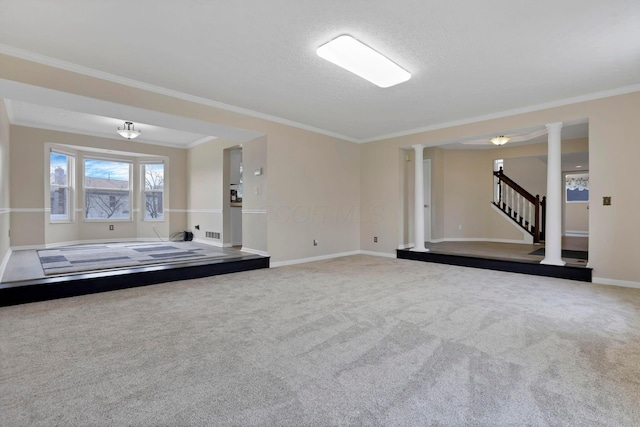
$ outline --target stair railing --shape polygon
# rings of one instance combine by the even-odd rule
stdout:
[[[493,204],[499,208],[515,222],[533,236],[534,242],[537,243],[544,240],[545,219],[546,213],[546,196],[541,199],[539,195],[534,196],[504,174],[502,166],[499,171],[494,171],[493,174],[496,178],[497,191],[495,191]]]

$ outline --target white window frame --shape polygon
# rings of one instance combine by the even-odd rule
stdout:
[[[48,179],[47,181],[49,185],[49,217],[50,223],[58,224],[65,223],[72,223],[74,220],[74,189],[75,155],[64,151],[52,148],[49,152],[48,163]],[[51,154],[56,154],[64,156],[67,158],[67,181],[66,185],[51,183]],[[55,189],[62,189],[67,189],[66,210],[67,213],[66,218],[56,219],[52,217],[53,207],[51,204],[51,191]]]
[[[142,220],[144,221],[159,222],[165,221],[165,204],[166,172],[166,163],[162,160],[155,161],[149,160],[149,161],[140,161],[140,170],[141,180],[140,184],[141,192],[141,202]],[[163,189],[147,189],[146,172],[147,165],[163,165]],[[147,199],[147,193],[161,193],[162,214],[162,218],[147,218],[147,207],[146,203]]]
[[[133,162],[129,160],[96,156],[84,156],[82,164],[83,168],[82,174],[83,178],[83,221],[90,222],[129,222],[133,221],[133,214],[132,216],[134,202],[133,197],[133,181],[132,177],[133,167]],[[96,187],[87,186],[86,179],[86,160],[94,160],[110,162],[127,164],[129,168],[128,185],[128,190],[120,189]],[[87,218],[87,208],[86,204],[88,190],[105,190],[110,192],[123,193],[127,193],[129,204],[128,218]]]

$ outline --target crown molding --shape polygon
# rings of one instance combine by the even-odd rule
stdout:
[[[519,108],[436,124],[378,136],[370,138],[353,138],[330,131],[279,117],[231,105],[162,87],[115,75],[14,47],[0,43],[0,53],[41,64],[143,90],[240,114],[281,124],[325,135],[331,137],[359,144],[373,142],[410,135],[512,116],[557,107],[640,91],[640,84],[611,89]]]
[[[512,116],[532,112],[583,102],[636,92],[640,91],[640,84],[634,85],[572,97],[515,109],[507,110],[500,112],[447,122],[395,133],[388,134],[368,139],[359,140],[360,143],[366,143],[379,141],[387,139],[412,135],[419,133],[459,126]]]
[[[93,69],[32,52],[6,45],[0,43],[0,53],[37,63],[96,78],[131,87],[216,108],[298,128],[355,143],[361,142],[360,140],[323,129],[286,119],[235,106],[174,90],[165,88]]]

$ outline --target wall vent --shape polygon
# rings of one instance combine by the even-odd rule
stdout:
[[[206,231],[205,233],[205,237],[210,238],[216,239],[220,239],[220,232],[214,232]]]

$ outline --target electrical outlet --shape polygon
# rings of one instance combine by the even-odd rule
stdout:
[[[378,236],[374,237],[374,243],[377,243],[378,241],[378,237],[376,237]]]
[[[112,231],[114,230],[114,225],[109,225],[109,230]]]
[[[458,226],[458,230],[462,230],[462,226],[460,223]]]
[[[313,246],[317,246],[318,244],[318,242],[315,238],[313,241]]]

